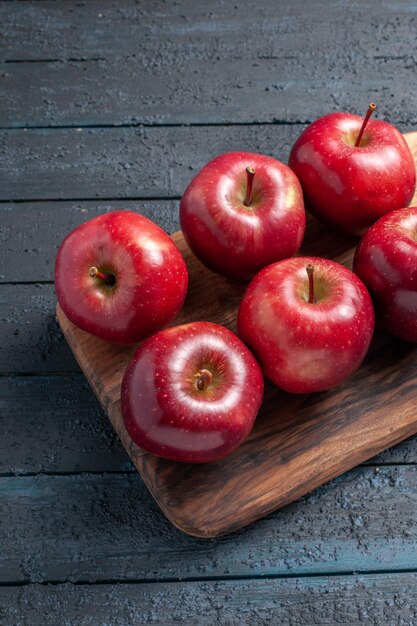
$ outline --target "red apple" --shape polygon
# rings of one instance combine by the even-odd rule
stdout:
[[[232,152],[216,157],[205,166],[190,183],[182,198],[180,206],[180,216],[182,231],[192,251],[209,269],[231,278],[249,279],[262,268],[276,261],[292,256],[299,250],[305,232],[305,215],[302,192],[297,178],[286,165],[268,156],[242,152]]]
[[[374,301],[377,320],[384,329],[401,338],[413,342],[417,342],[417,206],[412,208],[396,210],[380,218],[369,230],[361,241],[355,253],[353,269],[369,289]]]
[[[167,329],[153,336],[139,347],[125,373],[122,384],[122,408],[125,425],[133,441],[151,453],[176,461],[193,462],[213,461],[226,455],[240,445],[250,432],[263,398],[263,377],[259,366],[252,354],[234,333],[219,325],[207,322],[195,322]]]
[[[58,251],[55,268],[55,287],[60,306],[71,321],[81,328],[105,339],[121,343],[133,343],[159,330],[174,318],[182,306],[187,291],[188,275],[184,260],[171,239],[160,227],[140,214],[130,211],[113,211],[97,217],[79,226],[66,237]]]
[[[359,367],[368,349],[373,333],[374,317],[371,299],[364,285],[348,268],[328,259],[299,257],[279,262],[264,269],[253,279],[246,291],[238,312],[238,333],[258,357],[265,375],[280,388],[293,393],[306,393],[326,390],[339,384]]]
[[[413,197],[416,181],[414,161],[407,143],[399,131],[389,123],[378,120],[368,120],[375,106],[372,102],[365,118],[347,113],[333,113],[320,118],[308,126],[295,143],[290,155],[289,164],[299,178],[304,194],[307,209],[320,218],[349,235],[361,235],[380,217],[391,210],[407,206]]]

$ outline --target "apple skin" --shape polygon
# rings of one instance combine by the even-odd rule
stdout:
[[[369,290],[374,302],[377,321],[381,327],[399,338],[412,342],[417,342],[417,206],[394,211],[385,215],[370,228],[357,247],[354,258],[353,269]]]
[[[293,146],[288,163],[300,180],[304,195],[307,209],[317,217],[349,235],[360,236],[380,217],[391,210],[408,206],[413,196],[416,183],[415,165],[409,148],[404,138],[396,128],[387,122],[370,119],[367,124],[359,148],[354,145],[363,121],[363,117],[347,113],[334,113],[321,117],[306,128]]]
[[[250,432],[263,398],[263,376],[257,361],[248,349],[234,333],[219,325],[207,322],[194,322],[163,330],[143,343],[136,352],[124,375],[121,395],[124,423],[133,441],[142,448],[156,455],[176,461],[199,463],[213,461],[223,457],[240,445]],[[197,388],[198,373],[205,368],[213,374],[212,382],[203,390]]]
[[[134,343],[159,330],[173,319],[183,305],[188,285],[188,274],[185,261],[169,236],[157,225],[145,217],[132,211],[112,211],[92,219],[79,226],[66,237],[58,250],[55,267],[55,287],[59,303],[64,312],[73,323],[84,330],[107,340],[123,344]],[[103,272],[111,273],[115,278],[115,285],[110,285],[89,273],[93,265]]]
[[[328,259],[299,257],[282,261],[265,268],[249,284],[238,311],[238,334],[258,358],[265,376],[279,387],[291,393],[308,393],[326,390],[338,385],[359,367],[368,349],[373,334],[374,320],[372,301],[364,285],[348,268]],[[314,266],[315,303],[308,303],[309,288],[306,268],[309,263]]]
[[[187,242],[194,254],[210,269],[224,276],[240,279],[249,279],[265,266],[282,259],[290,257],[298,252],[304,235],[306,218],[301,187],[295,175],[287,166],[273,158],[260,154],[241,152],[231,152],[216,157],[205,166],[190,183],[181,200],[180,207],[181,227]],[[248,207],[244,203],[247,185],[247,166],[255,168],[255,175],[253,180],[252,201]]]

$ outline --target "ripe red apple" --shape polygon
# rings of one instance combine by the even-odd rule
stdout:
[[[368,288],[374,301],[377,320],[384,329],[401,338],[413,342],[417,342],[417,206],[394,211],[382,217],[370,228],[356,249],[354,260],[353,269]]]
[[[328,259],[299,257],[282,261],[263,269],[248,286],[238,312],[238,334],[258,357],[265,375],[280,388],[293,393],[306,393],[326,390],[339,384],[359,367],[368,349],[372,336],[374,324],[374,315],[371,299],[364,285],[348,268]]]
[[[376,106],[372,103],[365,118],[347,113],[335,113],[323,116],[308,126],[295,143],[290,155],[289,164],[300,180],[304,195],[307,209],[320,218],[349,235],[361,235],[380,217],[391,210],[407,206],[413,197],[416,183],[415,165],[409,147],[400,132],[388,122],[368,119]]]
[[[139,347],[125,373],[122,384],[122,408],[125,425],[132,439],[141,447],[155,454],[175,461],[194,462],[213,461],[226,455],[240,445],[250,432],[263,398],[263,377],[259,366],[252,354],[235,334],[220,325],[207,322],[195,322],[166,329],[150,338]]]
[[[187,291],[188,277],[185,262],[172,240],[160,227],[140,214],[130,211],[113,211],[97,217],[79,226],[66,237],[58,251],[55,268],[55,287],[60,306],[71,321],[81,328],[105,339],[121,343],[133,343],[159,330],[174,318],[182,306]]]
[[[180,216],[182,231],[192,251],[209,269],[231,278],[249,279],[262,268],[276,261],[292,256],[299,250],[305,232],[305,214],[302,192],[297,178],[287,166],[273,158],[264,155],[241,152],[233,152],[217,156],[205,166],[190,183],[183,196],[180,205]]]

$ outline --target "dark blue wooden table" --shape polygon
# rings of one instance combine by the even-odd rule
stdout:
[[[403,132],[417,129],[417,10],[412,0],[385,2],[240,0],[219,2],[127,0],[111,1],[38,0],[0,3],[1,64],[0,75],[0,330],[0,624],[5,626],[181,624],[213,625],[417,624],[417,438],[408,441],[240,532],[217,540],[192,539],[173,528],[156,506],[130,462],[83,377],[57,327],[54,314],[53,264],[56,250],[65,233],[83,221],[113,207],[138,209],[169,231],[178,229],[178,200],[191,177],[215,154],[234,149],[265,152],[286,161],[292,144],[306,124],[324,113],[341,110],[363,113],[371,100],[379,104],[379,117],[393,121]]]

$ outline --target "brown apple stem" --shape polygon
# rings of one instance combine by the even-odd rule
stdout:
[[[109,273],[106,274],[101,272],[94,266],[92,266],[89,271],[90,276],[94,278],[98,278],[103,280],[106,283],[110,285],[114,285],[115,283],[115,277],[113,274]]]
[[[309,290],[308,303],[315,303],[314,284],[314,267],[312,264],[308,264],[306,268],[306,271],[308,275],[308,284]]]
[[[252,191],[253,181],[255,173],[255,169],[253,167],[249,166],[246,169],[247,181],[246,194],[245,198],[244,203],[245,206],[249,206],[251,205],[252,197]]]
[[[370,103],[367,112],[365,116],[360,130],[358,136],[354,145],[356,147],[360,146],[360,143],[365,129],[369,119],[373,113],[376,109],[376,104],[374,103]]]
[[[211,372],[209,370],[205,369],[201,369],[196,375],[195,373],[195,377],[197,380],[196,385],[198,390],[202,391],[206,389],[210,384],[212,381],[213,376]]]

